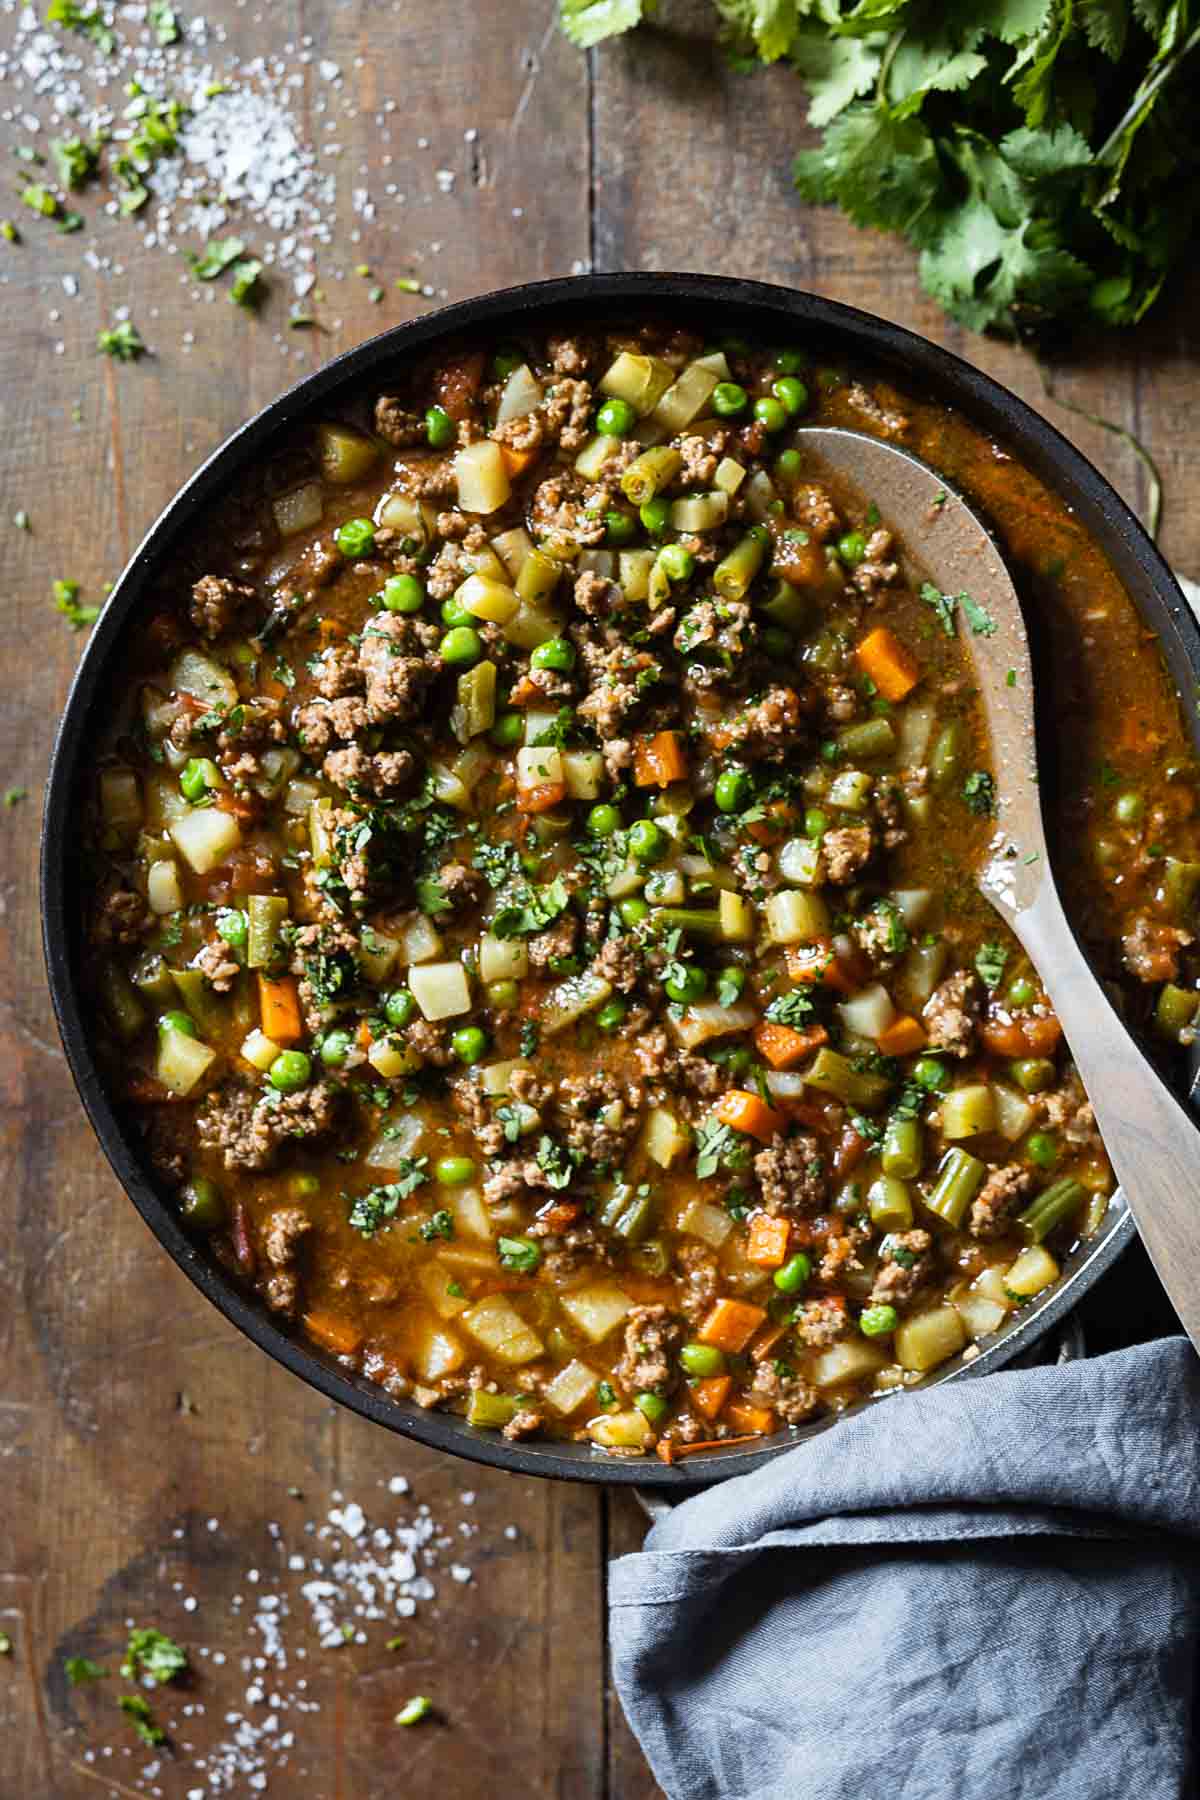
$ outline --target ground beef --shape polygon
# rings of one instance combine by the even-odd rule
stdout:
[[[877,599],[881,592],[896,581],[899,571],[897,562],[889,559],[893,543],[892,534],[884,528],[877,528],[867,539],[865,556],[850,573],[850,586],[870,601]]]
[[[582,1153],[589,1164],[614,1163],[622,1157],[638,1129],[644,1097],[642,1088],[636,1083],[618,1084],[610,1074],[594,1073],[577,1079],[567,1078],[558,1082],[557,1105],[568,1148]],[[624,1111],[613,1121],[603,1116],[614,1103],[620,1103]]]
[[[982,989],[978,978],[969,970],[958,970],[937,987],[922,1011],[922,1018],[927,1028],[929,1049],[963,1057],[971,1053],[982,1004]]]
[[[760,1186],[763,1206],[771,1214],[814,1214],[824,1205],[828,1191],[828,1167],[816,1138],[808,1133],[800,1132],[790,1138],[778,1133],[768,1146],[754,1157],[754,1172]]]
[[[428,434],[424,415],[407,409],[396,396],[379,396],[375,406],[374,419],[376,433],[388,443],[399,448],[413,447],[428,441]]]
[[[548,390],[541,412],[547,434],[558,441],[564,451],[580,450],[591,434],[592,389],[589,382],[568,377],[557,380]]]
[[[644,968],[644,959],[636,940],[627,937],[608,939],[591,965],[591,973],[607,981],[618,991],[625,994],[631,993],[636,987]]]
[[[660,1079],[665,1073],[674,1050],[665,1030],[660,1027],[646,1033],[636,1042],[634,1047],[641,1072],[650,1079]]]
[[[925,1230],[917,1229],[900,1234],[889,1235],[883,1242],[877,1271],[870,1295],[870,1304],[889,1304],[900,1307],[908,1302],[916,1291],[932,1277],[934,1269],[931,1234]]]
[[[819,1397],[815,1389],[800,1375],[782,1373],[773,1363],[765,1362],[758,1367],[750,1399],[771,1408],[786,1425],[795,1425],[812,1415],[818,1409]]]
[[[417,1018],[405,1028],[403,1034],[405,1042],[422,1057],[423,1061],[436,1067],[447,1067],[452,1059],[452,1053],[447,1042],[447,1032],[446,1027]]]
[[[225,577],[205,575],[193,585],[190,609],[191,622],[211,641],[228,635],[237,628],[257,598],[254,588]]]
[[[502,1436],[509,1441],[515,1441],[537,1435],[544,1430],[545,1423],[543,1415],[538,1409],[522,1407],[502,1429]]]
[[[573,1275],[586,1264],[612,1264],[614,1257],[612,1246],[601,1236],[596,1226],[586,1222],[570,1229],[560,1236],[546,1235],[547,1248],[542,1267],[553,1281]],[[531,1235],[540,1235],[531,1225]]]
[[[797,487],[794,491],[791,509],[800,525],[815,539],[824,540],[841,527],[841,518],[827,490],[819,485]]]
[[[473,570],[474,555],[484,548],[487,542],[486,533],[477,522],[468,525],[465,531],[455,534],[454,539],[443,544],[425,571],[425,584],[430,597],[443,601],[450,597]]]
[[[889,778],[879,778],[876,783],[872,798],[874,809],[882,827],[882,841],[885,849],[892,850],[906,842],[909,834],[905,825],[901,796],[902,790],[899,783]]]
[[[91,936],[94,943],[104,946],[132,947],[137,945],[153,924],[153,918],[142,895],[133,889],[117,888],[109,891],[100,901],[92,923]]]
[[[665,1305],[634,1306],[628,1318],[624,1333],[625,1349],[615,1371],[620,1382],[631,1394],[651,1391],[664,1392],[678,1381],[678,1370],[674,1357],[684,1338],[684,1324]]]
[[[239,967],[228,944],[219,936],[205,945],[193,960],[193,966],[201,971],[216,992],[224,993],[230,990],[239,972]]]
[[[530,968],[539,973],[551,972],[551,964],[572,956],[578,938],[580,922],[574,914],[566,912],[549,928],[531,937],[526,945]]]
[[[772,686],[759,701],[745,709],[729,721],[722,721],[719,728],[720,746],[723,750],[735,750],[743,756],[752,759],[776,755],[794,744],[800,723],[801,711],[797,693],[789,687]]]
[[[1076,1071],[1072,1068],[1067,1071],[1061,1086],[1037,1097],[1045,1121],[1048,1126],[1063,1133],[1070,1144],[1098,1149],[1101,1143],[1093,1109]]]
[[[882,906],[874,907],[851,923],[851,933],[857,944],[871,960],[877,972],[885,972],[893,968],[900,952],[895,946],[907,942],[903,930],[898,928],[895,914]]]
[[[366,732],[368,721],[365,701],[357,696],[347,696],[330,701],[314,700],[298,708],[295,715],[295,726],[301,745],[308,754],[316,756],[328,750],[337,742],[349,743]]]
[[[686,1281],[686,1290],[679,1303],[682,1310],[693,1325],[699,1324],[711,1309],[720,1285],[719,1267],[712,1251],[700,1245],[683,1244],[676,1253],[676,1262]]]
[[[582,488],[577,476],[562,472],[546,479],[535,489],[530,508],[530,524],[535,533],[544,537],[563,537],[584,548],[597,546],[603,542],[607,529],[603,516],[609,496],[608,490]]]
[[[819,1349],[826,1348],[846,1334],[850,1321],[845,1302],[839,1295],[810,1300],[799,1308],[794,1317],[794,1331],[798,1340],[808,1348]]]
[[[718,429],[707,439],[697,435],[685,435],[679,441],[677,446],[683,458],[683,465],[676,479],[678,484],[686,488],[710,488],[727,442],[727,433]]]
[[[859,699],[854,689],[842,683],[834,681],[826,684],[822,693],[823,702],[826,715],[830,722],[838,725],[850,722],[856,718],[859,710]]]
[[[197,1136],[206,1147],[221,1150],[227,1168],[260,1170],[271,1167],[281,1146],[293,1139],[310,1140],[326,1135],[338,1121],[342,1093],[325,1081],[320,1081],[288,1097],[254,1091],[237,1082],[226,1083],[212,1094],[197,1117]]]
[[[457,494],[457,481],[452,460],[430,457],[408,466],[408,490],[414,499],[427,501],[436,505],[456,500]]]
[[[497,425],[490,433],[493,440],[518,453],[524,453],[538,450],[546,438],[546,423],[541,413],[535,410],[517,417],[512,417]]]
[[[281,704],[278,699],[256,696],[239,702],[225,718],[217,734],[216,743],[219,750],[225,751],[237,746],[262,744],[268,742],[281,743],[287,738],[287,730],[280,716]]]
[[[366,711],[371,723],[403,723],[421,715],[426,696],[440,673],[440,665],[434,654],[439,637],[437,626],[405,615],[386,612],[376,616],[363,634],[359,649],[360,669],[366,684]],[[348,704],[334,701],[333,706]]]
[[[554,373],[575,376],[586,375],[599,355],[599,345],[595,340],[582,336],[549,337],[547,347]]]
[[[604,741],[603,750],[606,772],[611,782],[618,783],[632,765],[634,752],[632,740],[624,738],[609,738]]]
[[[454,862],[443,866],[436,879],[442,895],[452,909],[458,911],[479,904],[487,891],[487,882],[478,872],[462,863]]]
[[[859,383],[853,383],[845,391],[845,399],[858,412],[876,423],[885,437],[901,436],[908,429],[909,419],[890,405],[884,403]]]
[[[362,793],[381,797],[394,796],[412,786],[418,767],[415,757],[407,750],[383,751],[370,754],[355,743],[327,753],[322,764],[322,773],[332,784],[352,793]]]
[[[299,1280],[296,1268],[301,1240],[312,1228],[312,1222],[304,1211],[296,1207],[282,1207],[269,1214],[262,1236],[262,1252],[270,1271],[262,1284],[265,1299],[272,1309],[289,1314],[293,1312],[298,1296]]]
[[[1193,942],[1193,934],[1185,930],[1156,922],[1144,915],[1138,917],[1122,939],[1122,950],[1125,966],[1139,980],[1149,983],[1159,983],[1175,980],[1179,972],[1179,951]]]
[[[573,592],[575,604],[579,611],[591,618],[601,620],[606,618],[613,612],[619,610],[623,603],[623,593],[618,584],[589,570],[585,570],[576,579]]]
[[[1035,1171],[1014,1163],[990,1171],[972,1206],[968,1228],[971,1236],[984,1240],[999,1236],[1007,1227],[1009,1216],[1037,1184],[1037,1176]]]
[[[327,649],[320,658],[315,680],[316,691],[325,698],[334,699],[356,692],[361,684],[356,646],[339,644]]]
[[[834,885],[849,885],[870,860],[874,849],[874,837],[870,827],[865,825],[839,828],[825,832],[821,839],[820,871],[828,882]]]
[[[503,1124],[497,1120],[492,1108],[481,1092],[478,1083],[468,1075],[450,1083],[450,1092],[453,1105],[469,1128],[475,1142],[484,1156],[493,1159],[503,1154],[506,1142]]]
[[[329,584],[345,565],[340,553],[332,543],[319,541],[310,545],[289,569],[285,578],[288,588],[303,595],[310,595]]]
[[[752,615],[750,606],[742,601],[705,600],[686,611],[674,635],[674,646],[683,655],[697,659],[688,663],[685,684],[689,690],[702,691],[728,685],[740,678],[740,662],[746,650],[746,635],[750,628]],[[711,662],[702,659],[712,655]]]

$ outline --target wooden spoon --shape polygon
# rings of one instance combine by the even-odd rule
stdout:
[[[1038,787],[1031,658],[1018,596],[1001,554],[985,525],[946,480],[904,449],[854,431],[811,427],[797,436],[815,476],[839,477],[877,507],[884,522],[894,527],[926,575],[947,595],[968,593],[995,627],[973,630],[962,604],[956,609],[958,634],[973,662],[990,736],[997,801],[996,828],[974,877],[980,890],[1006,921],[1031,958],[1058,1017],[1095,1112],[1108,1153],[1151,1260],[1195,1348],[1200,1348],[1200,1131],[1125,1028],[1088,964],[1065,916],[1049,862]]]

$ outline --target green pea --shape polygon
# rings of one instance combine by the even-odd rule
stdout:
[[[344,523],[335,533],[335,543],[340,553],[347,558],[357,558],[371,555],[375,545],[375,527],[370,519],[359,517]]]
[[[942,1092],[949,1088],[951,1077],[945,1064],[934,1057],[924,1056],[918,1059],[912,1070],[912,1079],[928,1092]]]
[[[634,1404],[652,1425],[661,1422],[669,1413],[669,1402],[657,1393],[646,1391],[635,1396]]]
[[[620,829],[621,819],[618,808],[610,803],[601,802],[591,806],[587,816],[587,829],[591,835],[601,838],[606,838],[613,835]]]
[[[866,1336],[871,1337],[890,1335],[897,1329],[899,1321],[897,1310],[889,1305],[876,1305],[864,1309],[859,1320],[860,1331]]]
[[[1041,1132],[1034,1132],[1027,1138],[1024,1149],[1026,1159],[1040,1169],[1048,1170],[1054,1167],[1058,1159],[1058,1146],[1052,1134]]]
[[[1131,790],[1120,794],[1114,802],[1113,813],[1116,820],[1123,825],[1136,825],[1143,819],[1145,811],[1145,801],[1141,794]]]
[[[659,495],[642,504],[639,510],[639,517],[644,528],[650,536],[659,537],[666,530],[670,519],[670,502]]]
[[[418,578],[410,574],[402,574],[388,578],[378,598],[386,610],[402,614],[412,614],[418,612],[423,605],[426,597],[423,585]]]
[[[439,646],[439,654],[446,664],[471,666],[478,662],[483,654],[483,642],[478,632],[473,627],[459,625],[447,631]]]
[[[615,509],[609,509],[604,515],[607,543],[614,546],[619,546],[631,543],[638,533],[638,522],[631,514]]]
[[[804,823],[805,835],[812,840],[819,840],[824,834],[829,825],[828,815],[819,808],[807,808],[805,814]]]
[[[455,442],[457,435],[456,426],[445,410],[439,406],[433,406],[426,412],[425,421],[427,440],[433,449],[445,449]]]
[[[749,402],[749,397],[745,388],[739,384],[731,381],[719,383],[713,391],[712,398],[713,411],[721,417],[731,417],[745,410]]]
[[[531,656],[531,666],[536,669],[563,672],[568,672],[574,667],[576,660],[576,652],[574,646],[569,639],[557,637],[542,643],[533,650]]]
[[[468,1066],[478,1063],[487,1052],[488,1040],[484,1031],[476,1026],[465,1026],[454,1031],[451,1038],[451,1048],[458,1060]]]
[[[792,375],[784,375],[772,383],[772,394],[784,407],[789,416],[795,416],[807,407],[809,399],[808,391],[804,383]]]
[[[722,1375],[725,1368],[725,1355],[718,1347],[692,1342],[683,1346],[679,1353],[680,1364],[687,1375],[700,1380]]]
[[[506,380],[517,368],[522,366],[526,360],[520,346],[506,344],[498,347],[492,356],[491,369],[492,377],[496,380]]]
[[[628,1004],[624,999],[614,996],[599,1009],[595,1016],[598,1028],[607,1033],[615,1032],[625,1020],[628,1012]]]
[[[679,582],[688,580],[694,572],[695,560],[693,553],[681,544],[675,543],[664,546],[657,559],[660,566],[670,581]]]
[[[626,400],[614,397],[607,400],[598,410],[595,417],[596,430],[603,435],[621,438],[633,431],[637,422],[637,416],[633,407]]]
[[[630,852],[637,862],[645,864],[656,864],[668,853],[669,841],[666,833],[652,820],[638,820],[631,828],[628,841]]]
[[[1007,999],[1012,1006],[1019,1008],[1026,1007],[1032,1004],[1036,998],[1038,990],[1034,982],[1028,976],[1018,976],[1009,983],[1007,991]]]
[[[623,924],[632,929],[649,917],[651,908],[643,898],[635,896],[620,901],[617,909]]]
[[[471,1158],[461,1155],[447,1155],[437,1159],[434,1168],[435,1181],[444,1186],[462,1186],[472,1182],[476,1173],[476,1165]]]
[[[384,999],[384,1012],[388,1023],[396,1028],[402,1028],[413,1020],[417,1011],[416,1001],[408,989],[400,988],[389,993]]]
[[[158,1029],[160,1033],[173,1032],[191,1038],[197,1038],[198,1034],[195,1023],[189,1014],[182,1010],[170,1010],[161,1014],[158,1020]]]
[[[497,1010],[504,1011],[512,1010],[517,1005],[519,998],[519,987],[516,980],[509,978],[494,981],[486,985],[485,991],[488,1004]]]
[[[445,626],[453,628],[474,625],[474,617],[456,598],[450,597],[443,602],[440,609],[440,615]]]
[[[1053,1085],[1057,1077],[1056,1066],[1052,1060],[1044,1058],[1029,1058],[1014,1060],[1009,1066],[1009,1072],[1013,1079],[1023,1091],[1030,1093],[1043,1091]]]
[[[248,937],[248,916],[243,910],[234,908],[222,908],[216,913],[214,922],[221,938],[231,949],[238,950],[245,948]]]
[[[793,638],[786,630],[778,626],[770,625],[762,632],[762,644],[767,653],[776,661],[794,660],[796,648]]]
[[[196,1176],[185,1185],[180,1194],[180,1212],[183,1222],[191,1229],[207,1232],[216,1230],[225,1223],[227,1216],[226,1203],[215,1183],[203,1176]]]
[[[797,1252],[775,1272],[773,1279],[775,1287],[781,1292],[789,1295],[800,1292],[804,1288],[811,1277],[812,1267],[810,1259],[804,1252]]]
[[[205,766],[202,760],[190,759],[179,774],[179,787],[185,798],[194,803],[202,801],[207,795],[209,791]]]
[[[769,433],[776,433],[786,426],[788,419],[788,413],[783,403],[775,397],[761,397],[754,404],[754,414],[756,419]]]
[[[854,530],[841,535],[837,541],[836,548],[839,559],[849,567],[857,566],[866,556],[866,542],[864,534],[860,531]]]
[[[326,1033],[321,1042],[319,1052],[322,1063],[328,1067],[336,1068],[344,1065],[353,1045],[353,1039],[350,1032],[340,1027]]]
[[[720,1004],[724,1006],[736,1003],[740,999],[748,977],[745,970],[735,965],[728,965],[719,971],[717,979],[717,991]]]
[[[775,464],[776,473],[785,480],[791,482],[797,481],[803,472],[803,459],[800,453],[794,449],[784,449],[777,458]]]
[[[272,1062],[268,1071],[268,1079],[273,1087],[282,1094],[296,1092],[307,1084],[311,1077],[311,1062],[309,1056],[303,1052],[295,1050],[283,1050]]]
[[[774,367],[779,374],[788,376],[797,374],[805,367],[805,359],[802,353],[795,349],[782,349],[775,354],[774,361]]]
[[[708,983],[705,971],[696,964],[682,965],[678,974],[665,982],[665,989],[669,998],[678,1004],[690,1004],[700,999],[707,989]]]
[[[717,808],[724,813],[741,813],[749,804],[753,794],[753,782],[747,771],[739,768],[729,768],[720,773],[714,787],[714,798]]]
[[[497,747],[504,749],[519,744],[524,734],[524,715],[517,711],[507,711],[499,714],[489,734],[489,739]]]

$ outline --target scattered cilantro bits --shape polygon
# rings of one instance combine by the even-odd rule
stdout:
[[[716,0],[724,46],[737,69],[785,59],[810,93],[809,122],[823,133],[820,145],[795,157],[795,187],[806,200],[839,206],[857,225],[900,234],[918,251],[921,283],[952,317],[970,329],[1016,334],[1054,320],[1069,326],[1134,323],[1153,305],[1169,272],[1188,247],[1200,200],[1200,145],[1191,120],[1194,71],[1185,65],[1200,41],[1182,6],[1162,0],[989,0],[981,6],[933,7],[914,0]],[[654,13],[653,0],[559,0],[563,29],[581,49],[634,27]]]
[[[146,353],[146,347],[136,327],[128,320],[123,320],[110,328],[101,330],[97,336],[97,347],[100,352],[122,362],[135,362]]]
[[[79,582],[68,579],[55,579],[52,584],[55,609],[66,617],[73,630],[83,630],[94,624],[101,610],[98,605],[80,604],[79,597],[81,590]]]

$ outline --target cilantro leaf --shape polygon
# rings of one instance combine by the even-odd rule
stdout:
[[[944,593],[932,583],[927,582],[922,584],[918,591],[918,596],[920,600],[931,607],[944,634],[951,637],[955,636],[955,617],[957,602],[956,597]]]
[[[429,1179],[427,1157],[410,1158],[404,1157],[398,1163],[398,1180],[379,1186],[357,1196],[352,1200],[348,1217],[348,1223],[365,1237],[371,1237],[395,1216],[400,1204]]]
[[[643,0],[560,0],[561,23],[566,36],[579,48],[587,49],[607,38],[628,31],[640,23],[644,15]]]
[[[525,1273],[536,1269],[540,1262],[542,1253],[539,1244],[534,1240],[526,1237],[516,1238],[501,1236],[497,1241],[498,1256],[501,1266],[508,1270]]]
[[[156,1722],[145,1698],[139,1694],[119,1696],[118,1707],[131,1718],[140,1741],[149,1746],[157,1746],[165,1741],[165,1732]]]
[[[811,1021],[814,1010],[814,1001],[809,993],[799,987],[772,1000],[766,1009],[765,1016],[769,1022],[801,1030]]]
[[[125,1679],[134,1680],[144,1675],[156,1683],[162,1685],[172,1680],[189,1666],[187,1652],[167,1636],[153,1628],[139,1628],[131,1632],[120,1672]]]
[[[1010,954],[1009,948],[998,941],[989,941],[981,945],[974,958],[974,967],[981,980],[990,991],[996,989],[1002,980]]]
[[[86,1656],[67,1657],[63,1665],[67,1678],[71,1685],[76,1686],[108,1677],[108,1671]]]
[[[997,629],[996,622],[985,608],[974,600],[967,592],[961,592],[957,597],[971,632],[977,636],[993,636]]]
[[[106,330],[101,330],[97,335],[97,347],[100,352],[122,362],[136,362],[146,351],[146,346],[132,322],[125,320]]]
[[[963,785],[962,794],[964,801],[971,812],[980,817],[989,817],[994,816],[996,804],[995,781],[992,773],[982,770],[977,770],[968,775]]]
[[[52,584],[55,609],[66,617],[73,630],[85,629],[96,622],[101,610],[98,605],[79,605],[80,584],[73,580],[55,579]]]
[[[196,278],[202,281],[213,280],[242,256],[246,246],[241,238],[232,236],[224,239],[211,239],[200,256],[189,255],[188,262]]]

